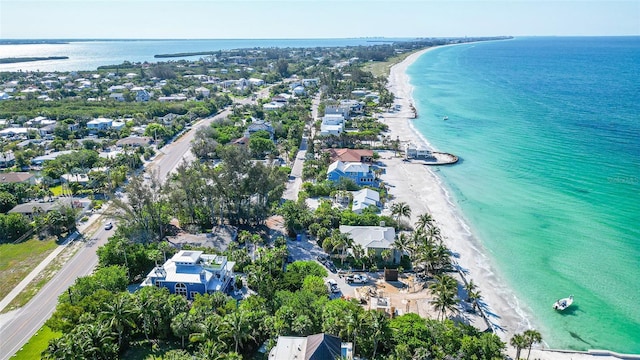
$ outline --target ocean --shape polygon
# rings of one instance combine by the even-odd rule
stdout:
[[[60,60],[52,60],[6,64],[0,64],[0,71],[69,71],[94,70],[103,65],[119,65],[125,61],[136,62],[144,62],[173,61],[182,59],[197,60],[203,56],[196,56],[156,59],[153,55],[225,50],[245,48],[264,47],[289,47],[293,48],[308,47],[336,47],[379,44],[385,42],[402,41],[410,40],[406,38],[347,38],[345,39],[212,39],[190,40],[71,40],[66,43],[46,44],[0,44],[0,58],[17,57],[39,57],[66,56],[70,59]]]
[[[588,38],[538,37],[440,47],[423,55],[406,70],[414,87],[413,97],[419,115],[413,125],[437,150],[455,153],[463,160],[455,166],[438,168],[438,172],[475,236],[481,241],[498,270],[518,299],[529,321],[543,336],[544,341],[550,348],[584,350],[606,349],[624,353],[640,354],[640,37],[610,37]],[[561,314],[551,308],[555,300],[574,294],[574,305]]]

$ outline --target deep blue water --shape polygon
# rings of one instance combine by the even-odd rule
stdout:
[[[597,38],[529,38],[443,47],[423,54],[407,71],[415,88],[413,95],[420,116],[413,125],[439,150],[455,153],[464,160],[460,165],[443,168],[439,172],[470,225],[521,302],[525,304],[531,321],[551,348],[601,349],[640,354],[640,138],[640,37]],[[575,295],[575,305],[564,315],[550,309],[555,299]]]

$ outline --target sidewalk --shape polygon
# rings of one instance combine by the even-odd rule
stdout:
[[[67,238],[64,243],[57,247],[28,274],[11,292],[0,301],[0,311],[4,310],[15,298],[19,294],[48,266],[50,262],[58,256],[67,246],[70,243],[80,236],[82,232],[100,218],[102,214],[98,213],[94,213],[87,221],[78,226],[76,231]],[[2,323],[1,319],[0,323]]]

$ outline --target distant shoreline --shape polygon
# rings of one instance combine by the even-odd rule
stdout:
[[[202,51],[200,52],[188,52],[180,53],[162,54],[158,54],[154,55],[154,58],[164,58],[183,57],[196,56],[209,55],[213,55],[219,51]]]
[[[9,64],[14,63],[31,62],[37,61],[54,60],[65,60],[70,58],[67,56],[52,56],[50,57],[18,57],[0,58],[0,64]]]

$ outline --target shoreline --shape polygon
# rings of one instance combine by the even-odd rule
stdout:
[[[406,202],[412,209],[411,223],[415,223],[418,215],[427,212],[431,213],[442,232],[444,242],[454,255],[454,262],[459,266],[467,281],[471,279],[477,284],[482,296],[481,304],[493,329],[506,345],[506,353],[511,356],[515,356],[515,349],[508,343],[513,335],[535,327],[531,323],[531,312],[521,307],[518,299],[513,290],[496,270],[493,260],[487,256],[488,252],[471,230],[458,206],[454,203],[447,188],[435,170],[420,164],[405,163],[392,158],[386,158],[382,160],[390,168],[382,178],[385,183],[394,184],[389,192],[394,198],[394,202]],[[401,110],[395,113],[386,113],[384,123],[388,125],[390,138],[399,138],[402,143],[410,142],[417,145],[423,145],[434,151],[439,151],[413,125],[412,112],[410,108],[414,105],[413,90],[407,70],[419,57],[438,47],[431,47],[413,53],[399,63],[391,67],[387,87],[395,96],[395,103],[401,105]],[[534,358],[545,359],[593,359],[594,354],[571,350],[549,350],[544,341],[544,337],[551,335],[543,334],[543,343],[532,349],[531,354]],[[598,351],[598,359],[616,359],[613,353],[609,356],[601,356],[608,353]],[[471,321],[478,329],[483,330],[475,321]]]

